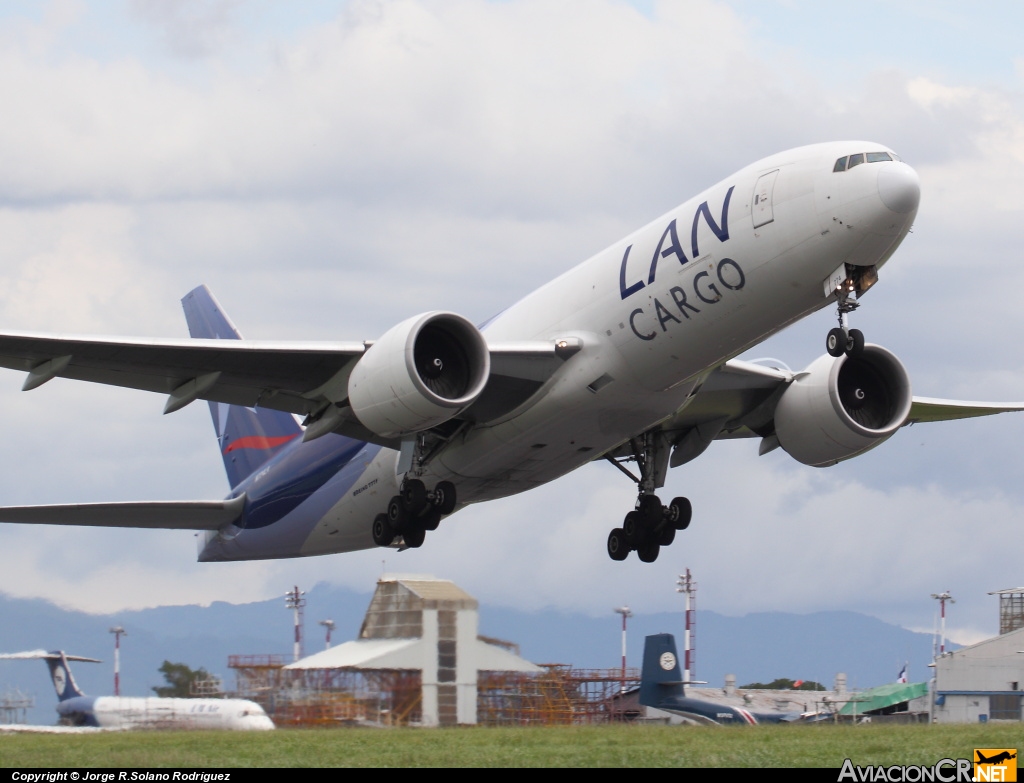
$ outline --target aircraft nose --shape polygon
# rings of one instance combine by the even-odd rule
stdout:
[[[917,209],[920,198],[920,182],[916,171],[908,165],[898,163],[894,165],[888,163],[879,171],[877,183],[879,196],[887,208],[894,212],[901,214],[907,214]]]

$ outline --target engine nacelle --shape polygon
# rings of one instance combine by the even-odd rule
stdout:
[[[384,437],[398,437],[426,430],[455,416],[475,401],[488,381],[490,369],[489,352],[483,336],[473,324],[461,316],[446,312],[431,312],[410,318],[391,329],[367,350],[354,367],[348,383],[349,404],[359,421],[370,430]]]
[[[901,362],[890,352],[878,345],[867,345],[858,357],[824,355],[814,362],[790,384],[779,400],[775,412],[775,428],[781,447],[797,460],[811,466],[827,466],[856,456],[885,441],[902,426],[910,412],[912,397],[909,377]]]

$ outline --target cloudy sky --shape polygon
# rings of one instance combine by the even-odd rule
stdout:
[[[920,172],[923,194],[917,225],[855,316],[855,325],[902,357],[918,394],[965,399],[1024,400],[1021,246],[1024,237],[1024,55],[1019,44],[1024,8],[1020,3],[733,1],[363,0],[295,4],[262,0],[59,0],[3,3],[0,13],[0,328],[95,334],[185,336],[179,298],[198,283],[209,284],[248,338],[371,340],[405,317],[430,309],[453,309],[478,322],[642,224],[759,157],[804,143],[869,138],[893,147]],[[967,642],[996,632],[996,601],[986,592],[1021,584],[1022,414],[981,420],[913,427],[864,457],[823,471],[800,466],[780,450],[758,459],[756,442],[715,444],[700,461],[671,472],[665,494],[692,497],[696,521],[653,566],[607,559],[604,538],[635,498],[632,485],[608,465],[595,465],[526,495],[466,510],[447,521],[418,552],[375,551],[283,562],[199,565],[190,533],[0,526],[0,591],[98,612],[160,604],[261,599],[324,580],[368,591],[383,569],[451,577],[487,604],[607,613],[625,601],[639,613],[680,607],[674,578],[688,566],[700,583],[699,606],[727,613],[852,609],[920,630],[933,627],[935,591],[952,590],[951,635]],[[165,417],[158,397],[60,380],[23,395],[19,373],[0,372],[0,503],[219,498],[227,489],[205,405]],[[777,336],[746,357],[774,356],[798,370],[818,356],[834,316],[829,309]]]

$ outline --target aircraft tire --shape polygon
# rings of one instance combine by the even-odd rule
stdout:
[[[441,513],[435,508],[428,508],[424,513],[417,521],[426,531],[431,531],[436,530],[440,523],[441,519]]]
[[[625,539],[630,548],[635,548],[640,540],[642,531],[641,530],[642,517],[638,511],[631,511],[626,514],[622,528]]]
[[[425,540],[426,531],[421,525],[410,525],[403,534],[404,544],[410,548],[418,548],[422,546]]]
[[[610,558],[615,561],[622,561],[626,559],[631,549],[624,532],[622,528],[615,528],[610,533],[607,542],[607,551]]]
[[[848,340],[847,336],[842,328],[836,327],[829,331],[826,338],[826,348],[829,355],[837,358],[843,355],[846,351]]]
[[[427,495],[424,483],[418,479],[407,479],[403,484],[400,492],[402,500],[406,508],[410,513],[415,515],[421,511],[426,504],[427,500]]]
[[[657,543],[661,546],[670,546],[674,541],[676,533],[676,529],[667,523],[658,534],[657,539]]]
[[[378,514],[375,518],[372,527],[373,542],[379,546],[390,546],[393,541],[395,536],[395,532],[386,514]]]
[[[848,337],[848,341],[845,352],[848,356],[853,357],[859,356],[864,351],[865,339],[863,334],[860,330],[854,329],[850,329]]]
[[[449,481],[441,481],[436,486],[434,490],[434,503],[438,512],[442,515],[447,515],[452,513],[455,509],[457,500],[456,497],[456,489],[453,483]]]
[[[657,560],[660,550],[660,546],[657,542],[641,545],[637,551],[639,559],[643,562],[648,563],[652,563]]]
[[[403,501],[400,496],[395,496],[388,502],[387,513],[387,517],[393,529],[397,531],[402,530],[405,526],[409,516],[407,512]]]
[[[664,507],[659,498],[654,494],[642,496],[637,510],[648,527],[653,527],[660,522],[664,514]]]
[[[676,530],[684,530],[688,528],[692,518],[692,505],[689,499],[684,497],[678,497],[673,499],[668,508],[669,514],[669,518],[673,523]]]

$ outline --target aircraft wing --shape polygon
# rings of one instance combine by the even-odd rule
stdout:
[[[774,413],[776,404],[788,385],[798,374],[791,371],[733,359],[712,371],[692,395],[690,401],[674,416],[662,423],[659,428],[674,446],[670,466],[675,467],[684,464],[702,453],[714,439],[769,437],[774,431]],[[1024,411],[1024,402],[1006,403],[973,402],[920,397],[914,397],[905,426],[921,422],[932,422],[991,415],[1004,412]],[[606,456],[623,457],[633,453],[628,443]]]
[[[218,530],[238,519],[244,510],[245,494],[232,499],[223,501],[172,501],[93,503],[54,505],[0,507],[0,522],[15,523],[162,529]]]
[[[173,401],[203,399],[252,407],[258,405],[300,414],[310,412],[326,385],[366,351],[366,343],[312,343],[206,339],[150,339],[64,336],[23,333],[0,333],[0,366],[28,373],[23,389],[33,389],[56,376],[168,394],[168,413],[179,408]]]
[[[251,407],[264,407],[314,417],[334,402],[342,412],[336,431],[383,445],[396,446],[396,442],[376,436],[345,412],[348,378],[356,362],[372,343],[366,342],[279,342],[217,339],[168,339],[85,337],[8,332],[0,334],[0,366],[28,373],[22,389],[31,390],[56,377],[107,384],[167,394],[164,413],[173,412],[198,399]],[[515,408],[533,394],[572,351],[551,341],[490,345],[491,377],[480,398],[466,411],[467,419],[484,422]]]
[[[921,422],[933,422],[984,416],[1005,412],[1024,411],[1024,403],[1000,403],[970,402],[920,397],[914,397],[907,424],[913,424]]]

